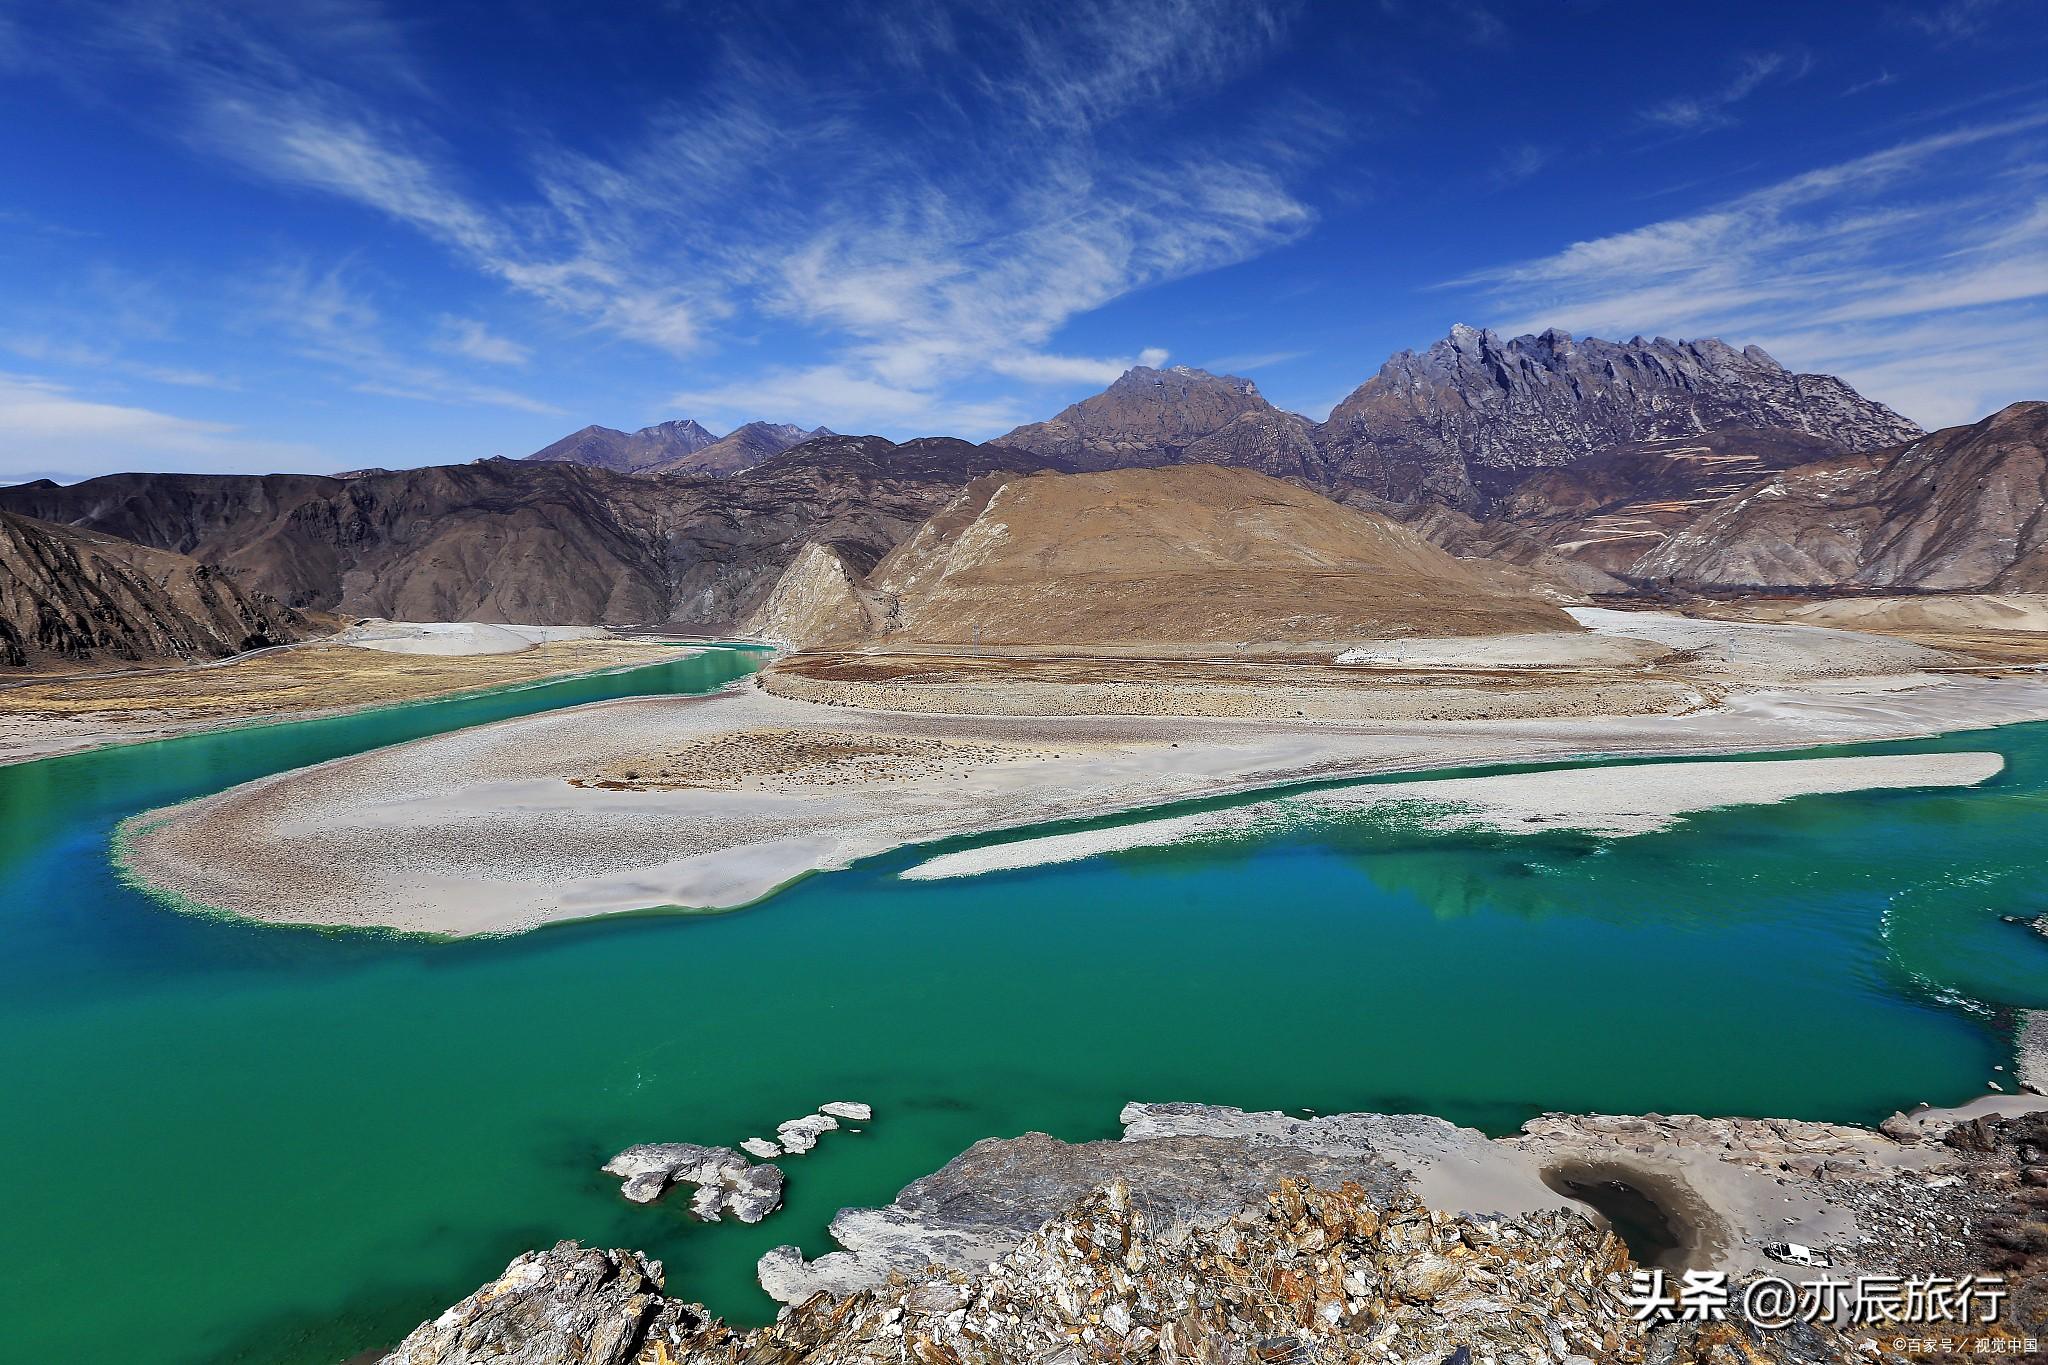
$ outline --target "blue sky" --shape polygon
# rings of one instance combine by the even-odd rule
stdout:
[[[590,421],[627,428],[689,415],[720,431],[755,417],[887,434],[989,436],[1052,412],[1142,360],[1249,373],[1275,402],[1319,418],[1395,350],[1426,345],[1458,321],[1516,331],[1702,336],[1763,345],[1794,368],[1830,370],[1931,427],[2048,390],[2048,7],[2038,0],[1668,6],[1586,0],[1263,4],[1246,0],[585,4],[498,0],[400,6],[360,0],[0,0],[0,481],[131,469],[325,470],[522,454]]]

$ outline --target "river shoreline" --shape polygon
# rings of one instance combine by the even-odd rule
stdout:
[[[656,667],[701,652],[696,646],[570,639],[518,654],[395,658],[382,651],[354,649],[324,641],[267,652],[251,659],[174,671],[156,670],[15,680],[0,692],[0,766],[203,734],[349,716],[387,706],[454,701],[498,691]],[[251,671],[280,671],[287,653],[295,669],[310,659],[345,660],[351,665],[317,681],[323,693],[365,694],[364,699],[341,705],[310,705],[276,696],[248,704],[223,687],[221,696],[178,696],[179,688],[220,681],[263,693],[288,694],[300,685],[292,677],[249,679]],[[141,697],[117,695],[139,688]]]

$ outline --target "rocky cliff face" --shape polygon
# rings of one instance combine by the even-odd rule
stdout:
[[[779,577],[769,595],[740,628],[743,635],[804,646],[840,642],[849,643],[871,637],[883,627],[882,612],[860,584],[860,577],[835,548],[815,542],[806,545]]]
[[[1882,453],[1822,460],[1775,474],[1714,505],[1643,558],[1630,572],[1636,578],[1696,588],[1815,588],[1838,585],[1872,589],[2041,591],[2048,588],[2048,402],[2017,403],[1971,426],[1949,428]]]
[[[264,595],[248,591],[221,571],[178,554],[152,549],[109,536],[0,512],[0,667],[13,668],[180,661],[220,657],[304,638],[316,631],[311,621]]]
[[[831,437],[790,449],[757,468],[726,478],[640,477],[558,461],[504,461],[373,474],[346,480],[293,476],[123,475],[63,487],[45,482],[0,490],[0,508],[197,554],[232,571],[239,582],[298,607],[407,619],[569,624],[663,624],[709,632],[729,631],[755,610],[806,544],[824,544],[862,574],[969,480],[995,469],[1036,469],[1047,462],[1026,452],[936,438],[896,445],[878,437]]]
[[[1792,373],[1755,345],[1738,350],[1719,340],[1610,342],[1590,337],[1578,340],[1559,330],[1502,340],[1497,333],[1461,326],[1420,354],[1403,351],[1336,407],[1316,435],[1334,481],[1397,504],[1434,499],[1470,509],[1482,507],[1534,469],[1568,466],[1625,444],[1737,427],[1801,433],[1841,452],[1869,451],[1912,439],[1921,429],[1832,376]]]
[[[1247,413],[1277,414],[1250,380],[1181,366],[1163,370],[1137,366],[1124,374],[1103,392],[1068,407],[1050,420],[1021,426],[996,442],[1064,460],[1081,469],[1092,470],[1182,462],[1188,447]]]
[[[623,472],[636,472],[680,460],[715,443],[718,438],[694,420],[684,419],[661,423],[630,433],[595,425],[588,426],[523,458],[529,461],[558,461]]]

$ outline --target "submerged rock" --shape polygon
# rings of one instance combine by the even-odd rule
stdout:
[[[676,1183],[698,1187],[692,1201],[692,1210],[707,1221],[717,1221],[728,1211],[742,1222],[756,1223],[780,1207],[784,1180],[780,1169],[770,1164],[754,1164],[730,1148],[684,1143],[639,1144],[617,1154],[601,1169],[622,1179],[622,1195],[636,1203],[656,1202]]]
[[[777,1132],[783,1149],[790,1154],[801,1154],[812,1150],[823,1133],[835,1130],[840,1126],[837,1118],[823,1113],[817,1113],[783,1122],[777,1126]]]

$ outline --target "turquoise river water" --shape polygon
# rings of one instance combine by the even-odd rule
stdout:
[[[1609,842],[1558,832],[1509,838],[1370,825],[1145,852],[953,882],[903,883],[893,873],[934,850],[905,851],[802,882],[744,913],[616,917],[508,939],[446,943],[262,927],[170,912],[114,878],[107,842],[124,816],[290,767],[463,726],[621,695],[711,690],[752,668],[755,655],[725,649],[632,672],[0,767],[0,1206],[0,1360],[329,1365],[394,1340],[530,1247],[565,1237],[645,1249],[668,1262],[670,1288],[747,1322],[768,1317],[752,1260],[781,1241],[819,1252],[838,1206],[879,1203],[981,1137],[1040,1129],[1073,1139],[1113,1136],[1125,1100],[1194,1100],[1269,1108],[1421,1110],[1502,1132],[1542,1109],[1682,1110],[1872,1121],[1910,1102],[1964,1099],[2009,1064],[2014,1009],[2048,1005],[2048,943],[1998,917],[2048,911],[2048,726],[2023,726],[1857,750],[1997,749],[2008,768],[1983,789],[1825,797],[1699,816],[1666,833]],[[597,1164],[636,1140],[735,1142],[835,1097],[873,1102],[877,1120],[791,1161],[788,1207],[758,1227],[693,1224],[680,1208],[627,1206]]]

